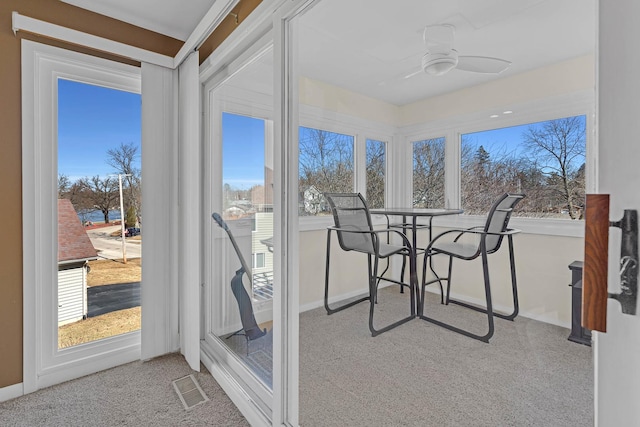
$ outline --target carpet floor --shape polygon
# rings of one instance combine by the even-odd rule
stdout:
[[[41,390],[0,404],[0,425],[4,427],[69,426],[248,426],[249,424],[206,369],[201,365],[201,372],[194,373],[181,355],[172,354],[144,362],[134,362]],[[172,381],[193,373],[209,400],[186,411],[174,389]]]
[[[584,427],[593,425],[593,362],[591,347],[567,341],[569,330],[564,328],[521,317],[512,322],[500,319],[495,320],[495,334],[488,344],[471,339],[420,319],[416,319],[373,338],[367,328],[369,306],[366,302],[330,316],[321,308],[300,314],[300,424],[304,426],[487,426]],[[486,315],[456,305],[440,306],[439,296],[430,294],[425,306],[425,314],[483,334],[487,327]],[[376,312],[376,326],[380,327],[409,314],[409,295],[398,293],[397,288],[386,288],[380,291]]]
[[[330,316],[321,308],[300,314],[300,425],[313,427],[346,426],[447,426],[582,427],[594,425],[592,348],[567,341],[570,330],[521,317],[512,322],[496,318],[495,333],[489,344],[479,342],[419,319],[415,319],[377,337],[371,337],[367,327],[368,302]],[[135,362],[55,386],[0,404],[0,426],[247,426],[247,422],[205,368],[195,375],[210,401],[185,411],[173,388],[171,381],[193,373],[180,355],[174,354],[143,362]],[[437,296],[429,295],[424,313],[481,334],[486,326],[486,315],[455,305],[441,306]],[[398,292],[396,288],[381,289],[376,310],[377,327],[409,314],[409,296]],[[255,371],[264,370],[266,362],[259,360]]]

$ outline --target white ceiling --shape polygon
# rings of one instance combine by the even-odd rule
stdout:
[[[569,59],[595,53],[596,0],[322,0],[301,17],[298,36],[300,70],[302,75],[397,105],[402,105],[421,99],[484,83]],[[216,0],[61,0],[72,4],[184,40]],[[419,69],[421,58],[425,51],[422,34],[425,25],[446,24],[456,26],[455,47],[461,55],[473,55],[503,58],[512,62],[511,68],[496,76],[453,70],[445,75],[436,77],[421,73],[407,79],[402,78]]]
[[[323,0],[301,18],[300,52],[301,74],[399,105],[516,74],[571,58],[593,53],[595,48],[595,2],[591,0]],[[403,77],[420,69],[421,59],[425,52],[422,35],[425,25],[446,24],[455,25],[455,47],[461,55],[475,55],[502,58],[512,62],[511,67],[498,76],[454,70],[442,76],[432,76],[422,73],[407,79]]]
[[[217,0],[90,0],[60,0],[66,3],[123,21],[134,25],[184,41],[188,38],[202,18]]]

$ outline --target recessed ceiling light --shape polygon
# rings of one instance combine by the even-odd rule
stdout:
[[[499,116],[500,115],[494,114],[489,117],[491,118],[498,118]]]
[[[504,111],[503,114],[511,114],[514,112],[510,110],[506,110],[508,111]]]

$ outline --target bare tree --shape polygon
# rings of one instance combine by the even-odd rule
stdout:
[[[385,142],[368,140],[367,142],[366,155],[366,193],[368,206],[371,208],[380,208],[384,207],[385,199],[385,175],[386,155],[385,150],[386,146]]]
[[[109,211],[115,208],[118,203],[118,181],[111,177],[101,178],[97,175],[90,178],[83,178],[78,181],[78,185],[85,188],[87,191],[87,197],[91,202],[94,208],[101,211],[104,217],[105,223],[109,223]]]
[[[445,151],[444,153],[445,142],[444,138],[438,138],[415,142],[413,144],[413,206],[425,208],[440,208],[444,207],[444,177]]]
[[[70,200],[76,212],[83,223],[85,223],[90,212],[94,210],[93,203],[90,196],[91,191],[82,179],[75,182],[71,183],[70,179],[64,174],[60,174],[58,178],[58,197]]]
[[[572,219],[578,218],[580,214],[578,208],[582,206],[584,198],[584,178],[581,179],[578,172],[585,162],[585,123],[581,117],[571,117],[547,121],[540,125],[529,126],[523,134],[523,142],[529,152],[536,160],[538,169],[548,177],[548,188],[555,192],[562,201]],[[581,176],[584,177],[584,170]]]
[[[299,186],[302,198],[313,198],[311,205],[316,206],[313,213],[324,210],[321,206],[325,203],[321,194],[327,192],[353,192],[354,183],[353,137],[317,129],[305,128],[305,132],[301,136],[299,142]],[[305,208],[300,214],[308,214]]]
[[[138,145],[132,143],[124,144],[122,142],[118,148],[107,150],[107,157],[106,162],[115,169],[116,173],[124,175],[123,180],[123,192],[125,195],[123,203],[126,211],[131,207],[135,210],[138,220],[140,216],[141,198],[141,171],[137,166],[139,158]]]
[[[68,192],[71,185],[71,184],[70,180],[68,176],[64,174],[59,174],[58,177],[58,198],[64,198],[64,194]]]
[[[537,196],[543,183],[541,177],[534,165],[525,157],[503,145],[493,146],[487,148],[483,145],[478,145],[474,140],[463,137],[461,148],[461,186],[462,206],[467,214],[476,215],[486,215],[496,197],[505,192],[526,193],[529,197],[524,202],[519,204],[517,213],[527,212],[527,216],[532,216],[542,211],[537,204],[541,199]]]

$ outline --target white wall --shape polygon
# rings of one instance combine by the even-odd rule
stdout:
[[[571,275],[568,265],[575,260],[583,260],[583,239],[574,237],[559,237],[521,233],[513,238],[520,306],[520,315],[569,328],[571,324]],[[322,306],[325,272],[326,230],[302,232],[300,239],[300,297],[301,311]],[[330,296],[353,296],[367,292],[366,257],[358,253],[346,253],[340,249],[334,233],[331,249]],[[451,296],[473,302],[483,303],[484,299],[481,259],[468,262],[454,261],[454,277]],[[493,300],[496,310],[511,312],[511,282],[506,239],[503,248],[488,259],[490,270]],[[437,273],[447,274],[447,258],[436,258],[435,266]],[[428,238],[424,230],[418,243],[423,246]],[[434,292],[439,291],[436,285],[427,288]],[[445,229],[435,228],[434,234]],[[422,272],[420,260],[418,271]]]
[[[636,49],[640,34],[637,18],[640,14],[640,2],[633,0],[620,0],[613,2],[599,1],[599,35],[598,106],[600,151],[599,156],[599,193],[611,194],[610,218],[615,220],[621,218],[623,209],[640,209],[640,180],[638,174],[638,166],[640,158],[640,145],[637,141],[640,134],[640,97],[640,81],[638,74],[640,59]],[[638,316],[621,314],[620,305],[615,301],[608,299],[607,334],[595,333],[596,424],[600,426],[640,426],[640,371],[636,357],[640,352],[640,320]],[[610,244],[609,292],[619,291],[619,279],[615,276],[616,264],[619,259],[619,240]]]
[[[448,94],[431,98],[413,103],[403,107],[400,125],[404,126],[445,119],[455,116],[471,114],[480,111],[484,111],[509,105],[525,103],[548,99],[564,94],[578,93],[584,90],[593,90],[595,82],[594,78],[595,70],[595,59],[591,54],[565,61],[542,68],[519,74]]]
[[[575,260],[583,260],[583,238],[565,237],[521,233],[514,236],[514,249],[520,308],[520,315],[569,328],[571,324],[571,290],[569,286],[571,275],[568,265]],[[452,285],[451,289],[452,295],[457,298],[483,304],[485,299],[482,275],[482,264],[480,258],[470,262],[454,260]],[[510,314],[512,307],[510,270],[506,238],[499,252],[488,257],[493,301],[496,310]],[[438,273],[446,276],[448,261],[447,257],[437,257],[435,264]],[[438,290],[437,286],[431,286],[432,291]]]
[[[327,234],[326,230],[300,232],[300,278],[299,282],[300,290],[300,311],[304,311],[322,306],[324,291],[326,259],[326,244]],[[368,293],[367,274],[367,261],[365,255],[358,253],[342,251],[338,243],[335,233],[332,233],[330,267],[330,305],[335,296],[339,300],[348,297]]]
[[[400,108],[396,106],[322,82],[301,76],[299,84],[299,103],[303,105],[322,108],[329,115],[333,113],[345,114],[370,120],[392,126],[397,126],[400,120]]]

